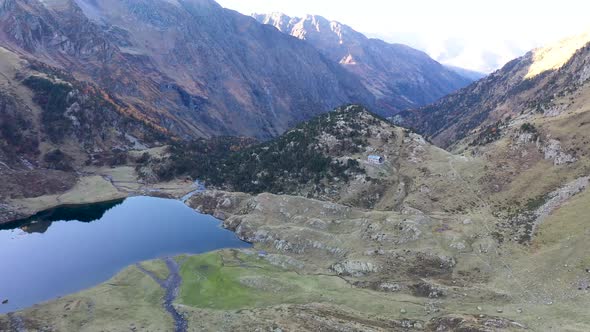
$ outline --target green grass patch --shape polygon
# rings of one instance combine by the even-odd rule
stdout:
[[[180,293],[181,302],[199,307],[230,308],[236,308],[246,306],[250,304],[256,300],[257,294],[240,283],[238,279],[239,275],[234,269],[228,268],[223,269],[221,258],[218,254],[213,253],[189,258],[181,268],[181,273],[183,281]]]
[[[365,289],[353,288],[343,280],[335,276],[299,274],[295,272],[281,269],[268,263],[254,255],[248,255],[231,250],[188,257],[181,267],[182,282],[178,301],[185,305],[201,308],[208,308],[222,310],[235,310],[247,308],[256,308],[284,304],[327,303],[345,306],[356,310],[390,314],[399,312],[400,307],[410,308],[407,304],[401,302],[416,301],[412,296],[399,294],[400,302],[395,301],[388,295]],[[423,309],[417,305],[418,311]]]
[[[193,306],[220,309],[236,309],[252,307],[259,307],[287,303],[304,303],[322,296],[321,286],[322,282],[316,277],[301,276],[295,273],[279,269],[252,255],[247,255],[231,251],[223,251],[196,256],[188,257],[183,264],[180,272],[183,280],[180,291],[179,301],[184,304]]]

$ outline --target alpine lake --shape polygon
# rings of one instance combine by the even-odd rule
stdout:
[[[30,218],[0,227],[0,303],[0,314],[19,310],[91,287],[108,280],[125,267],[142,261],[185,254],[198,254],[225,248],[242,248],[251,246],[238,239],[233,232],[222,228],[220,221],[211,216],[198,213],[179,200],[145,197],[135,197],[117,201],[75,206],[64,206],[42,212]]]

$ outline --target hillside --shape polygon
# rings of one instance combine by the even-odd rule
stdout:
[[[520,58],[513,60],[501,69],[479,81],[424,108],[405,112],[396,117],[396,122],[402,125],[411,127],[431,138],[437,145],[445,147],[472,143],[492,128],[498,128],[505,119],[514,118],[555,117],[565,112],[586,87],[588,76],[588,60],[590,49],[587,44],[590,40],[587,33],[541,49],[532,51]]]
[[[474,80],[461,75],[443,66],[424,53],[401,44],[390,44],[377,39],[370,39],[346,25],[312,14],[302,18],[292,18],[280,13],[272,14],[257,14],[253,15],[259,22],[273,26],[284,33],[306,41],[312,45],[328,58],[358,77],[364,85],[376,98],[378,107],[373,109],[378,113],[388,116],[394,113],[411,108],[416,108],[430,103],[468,84]]]
[[[150,278],[150,273],[182,277],[174,306],[186,321],[187,330],[237,330],[248,329],[295,331],[341,330],[346,331],[587,331],[590,325],[587,315],[589,285],[588,234],[585,230],[589,185],[587,156],[565,164],[539,157],[531,137],[541,131],[538,123],[518,127],[520,133],[478,147],[482,154],[453,155],[426,142],[421,136],[382,120],[360,106],[343,107],[308,121],[272,141],[260,143],[234,138],[204,140],[174,147],[140,168],[164,166],[175,176],[193,175],[208,180],[209,189],[196,193],[185,204],[218,218],[241,239],[253,244],[254,249],[222,250],[202,255],[177,257],[178,270],[170,267],[168,259],[145,262],[128,268],[109,281],[91,289],[21,311],[10,316],[0,316],[0,328],[19,322],[30,330],[42,325],[54,330],[76,330],[87,326],[101,331],[125,326],[164,329],[174,326],[161,303],[164,289]],[[383,164],[367,163],[369,153],[384,157]],[[511,168],[518,164],[524,172]]]
[[[96,86],[86,82],[79,81],[64,71],[35,60],[28,59],[1,47],[0,49],[1,68],[0,89],[2,116],[0,120],[1,135],[0,158],[4,163],[16,166],[23,160],[36,164],[38,157],[51,148],[57,148],[73,143],[69,148],[88,153],[109,151],[117,147],[124,149],[142,143],[155,143],[158,139],[165,140],[168,132],[146,119],[138,110],[121,102]]]
[[[344,103],[357,102],[374,105],[374,98],[355,77],[322,55],[310,45],[289,37],[246,16],[224,9],[212,0],[153,1],[149,0],[117,1],[89,1],[83,0],[35,1],[3,0],[0,16],[0,45],[16,53],[67,71],[80,81],[91,82],[142,113],[148,119],[178,136],[190,138],[224,135],[236,135],[266,138],[276,136],[299,122]]]
[[[428,143],[418,135],[400,127],[395,126],[358,105],[351,105],[341,107],[303,123],[275,139],[248,147],[235,144],[235,138],[217,139],[217,144],[202,140],[191,143],[175,145],[169,151],[169,156],[162,159],[152,159],[139,171],[149,176],[156,175],[162,180],[186,176],[204,181],[208,187],[255,194],[266,192],[278,194],[287,194],[336,202],[359,207],[387,210],[401,210],[406,208],[459,210],[478,203],[462,185],[454,184],[456,174],[443,180],[437,176],[453,172],[454,164],[463,165],[464,161]],[[371,163],[367,158],[371,155],[381,156],[384,161],[380,164]],[[464,199],[458,200],[449,197],[450,192]]]
[[[586,189],[589,164],[588,134],[587,125],[590,121],[589,95],[590,50],[588,33],[561,41],[554,45],[532,51],[522,58],[516,59],[500,70],[462,90],[420,110],[405,112],[396,117],[396,123],[413,127],[431,138],[433,142],[468,157],[483,162],[486,166],[479,183],[481,193],[496,216],[502,220],[498,227],[499,233],[511,241],[529,244],[533,241],[540,225],[558,209]]]
[[[145,117],[135,108],[124,103],[93,84],[79,81],[64,71],[20,56],[4,48],[0,48],[0,144],[0,193],[1,222],[15,218],[5,204],[8,200],[62,193],[72,188],[78,180],[80,170],[84,167],[127,164],[127,151],[161,145],[171,139],[168,132]]]

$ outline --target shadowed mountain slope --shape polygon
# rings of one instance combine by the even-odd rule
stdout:
[[[306,41],[315,47],[326,56],[359,78],[367,89],[376,97],[378,106],[374,111],[387,116],[399,111],[422,106],[432,102],[468,84],[474,80],[460,75],[432,59],[425,53],[401,44],[390,44],[378,39],[370,39],[350,27],[335,21],[330,21],[320,16],[310,15],[303,18],[292,18],[280,13],[268,14],[259,14],[252,15],[261,23],[272,25],[280,31]]]
[[[224,9],[214,2],[206,0],[152,1],[145,0],[119,1],[62,0],[58,1],[3,0],[0,6],[0,44],[19,54],[62,68],[80,80],[91,81],[142,112],[146,117],[182,137],[203,137],[217,135],[244,135],[266,138],[278,135],[297,123],[347,102],[360,102],[371,105],[374,98],[355,77],[304,42],[291,38],[236,12]]]

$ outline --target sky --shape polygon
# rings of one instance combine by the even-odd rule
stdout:
[[[315,14],[346,24],[368,36],[380,38],[390,42],[404,43],[427,52],[434,58],[444,63],[478,71],[489,72],[496,69],[513,58],[523,54],[530,49],[551,43],[566,37],[590,30],[590,22],[587,18],[590,8],[590,1],[578,0],[496,0],[492,1],[470,0],[364,0],[360,1],[338,0],[217,0],[222,6],[239,11],[243,14],[281,12],[291,16],[303,16],[307,14]]]

